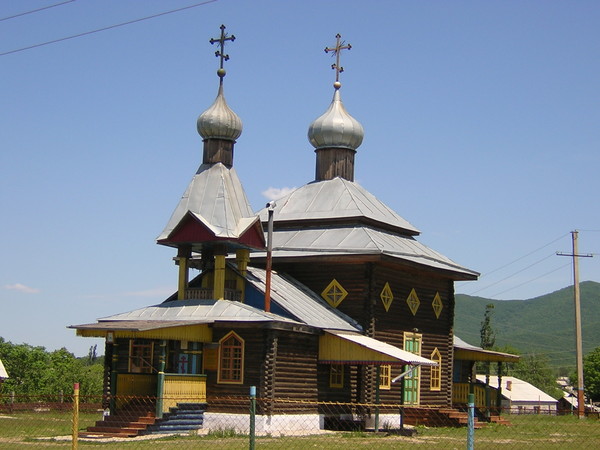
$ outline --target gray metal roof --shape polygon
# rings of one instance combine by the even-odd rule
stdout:
[[[537,404],[541,403],[548,404],[556,404],[557,400],[536,387],[525,381],[515,377],[509,376],[502,376],[502,396],[515,403],[526,402]],[[498,377],[492,375],[489,380],[490,386],[496,389],[498,388]],[[476,377],[478,382],[485,383],[486,375],[477,374]],[[507,384],[510,384],[510,389],[507,388]]]
[[[237,238],[257,220],[250,206],[241,183],[234,169],[229,169],[221,163],[211,164],[202,164],[188,186],[166,227],[158,238],[159,241],[168,238],[170,234],[177,226],[189,211],[192,214],[214,232],[217,237],[232,238]]]
[[[174,300],[124,313],[114,315],[98,319],[99,322],[112,321],[190,321],[194,323],[208,323],[234,321],[247,322],[254,322],[275,321],[296,324],[301,324],[295,321],[275,314],[269,313],[239,302],[226,300]]]
[[[434,268],[442,269],[465,275],[469,278],[477,277],[478,273],[465,268],[440,253],[433,250],[409,236],[396,234],[366,226],[346,226],[348,227],[325,228],[313,228],[275,231],[273,235],[273,257],[287,257],[324,255],[381,254]]]
[[[349,331],[361,331],[361,327],[355,320],[329,305],[325,300],[298,281],[286,276],[278,274],[276,271],[272,271],[271,284],[271,301],[276,303],[299,321],[311,326],[323,329],[325,328]],[[265,292],[266,278],[266,270],[249,266],[247,280],[261,292]]]
[[[274,222],[301,220],[305,221],[347,218],[364,218],[376,221],[386,226],[395,228],[399,231],[414,235],[419,234],[419,230],[412,225],[358,184],[341,178],[337,177],[333,179],[310,183],[292,192],[276,202],[277,204],[274,210]],[[266,208],[259,212],[262,222],[268,221],[268,212]]]

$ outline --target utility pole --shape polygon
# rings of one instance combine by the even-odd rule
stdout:
[[[573,258],[574,299],[575,319],[576,343],[577,382],[577,395],[578,403],[577,414],[579,418],[583,418],[585,415],[584,392],[583,357],[582,342],[581,319],[580,299],[579,278],[579,268],[578,259],[581,257],[592,257],[592,254],[578,254],[578,231],[576,230],[571,232],[572,236],[572,254],[557,252],[558,256],[569,256]]]

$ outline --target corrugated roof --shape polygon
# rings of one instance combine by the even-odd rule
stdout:
[[[124,313],[106,317],[99,319],[99,322],[112,321],[191,321],[195,323],[208,323],[232,321],[248,322],[257,321],[255,322],[274,321],[299,324],[301,323],[275,314],[269,313],[239,302],[226,300],[174,300]]]
[[[557,400],[529,383],[515,377],[509,376],[502,376],[502,395],[513,402],[533,402],[556,403]],[[497,389],[498,387],[498,376],[490,376],[490,386]],[[476,377],[479,382],[485,383],[486,375],[478,375]],[[507,389],[507,383],[510,383],[510,390]]]
[[[351,331],[361,331],[360,325],[353,319],[336,309],[331,307],[327,302],[300,282],[284,275],[280,275],[276,271],[272,271],[271,284],[271,301],[276,303],[299,321],[321,329],[326,328]],[[261,292],[265,292],[266,278],[266,270],[249,266],[247,280]]]
[[[388,362],[398,362],[404,364],[430,366],[437,366],[437,363],[394,346],[367,336],[355,332],[351,332],[332,330],[326,330],[327,333],[343,340],[351,342],[360,346],[391,358]],[[339,349],[330,348],[333,353],[344,353]],[[326,360],[335,361],[329,359],[325,356]],[[320,349],[321,355],[324,349]],[[369,362],[376,362],[375,360]]]
[[[238,237],[240,232],[248,228],[248,219],[254,220],[255,216],[250,206],[241,183],[234,169],[229,169],[221,163],[211,164],[202,164],[188,186],[164,230],[157,239],[162,240],[167,239],[171,233],[177,226],[189,211],[193,214],[215,233],[216,237]]]
[[[366,226],[356,226],[321,228],[313,228],[275,231],[273,235],[273,257],[296,256],[305,256],[329,254],[382,254],[431,267],[453,271],[473,278],[477,277],[478,273],[465,268],[450,259],[419,242],[410,236],[400,235]]]
[[[4,379],[9,378],[9,377],[4,366],[2,362],[2,360],[0,360],[0,379]]]
[[[297,189],[276,202],[274,210],[274,218],[275,222],[281,221],[334,219],[360,217],[376,221],[386,226],[390,226],[409,234],[419,234],[419,230],[358,184],[341,178],[337,177],[330,180],[309,183]],[[268,221],[268,209],[264,209],[259,212],[262,222]]]

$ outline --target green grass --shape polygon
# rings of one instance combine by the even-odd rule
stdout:
[[[547,449],[594,448],[600,440],[600,422],[596,419],[580,419],[570,416],[506,416],[514,426],[489,425],[485,428],[475,430],[475,448],[480,449],[512,448]],[[339,432],[316,436],[256,437],[256,449],[329,449],[333,450],[364,449],[391,449],[420,447],[430,449],[464,449],[466,445],[467,430],[463,428],[434,428],[418,427],[418,434],[413,437],[381,434],[377,435],[366,432]],[[14,413],[8,417],[0,415],[0,449],[9,449],[47,447],[52,448],[67,448],[71,446],[70,439],[60,440],[53,438],[70,436],[72,428],[70,413],[45,412],[35,413]],[[172,436],[149,440],[120,440],[116,442],[95,442],[79,441],[79,448],[101,446],[117,449],[124,448],[189,449],[203,446],[220,449],[248,449],[248,437],[224,430],[204,436]],[[82,413],[80,417],[80,430],[100,419],[98,414]]]

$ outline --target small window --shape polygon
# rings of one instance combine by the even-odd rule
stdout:
[[[136,373],[151,373],[153,365],[153,343],[149,341],[135,340],[130,340],[129,365],[129,372]]]
[[[219,360],[218,383],[228,383],[243,384],[243,379],[244,341],[233,330],[219,341]]]
[[[380,375],[379,380],[379,388],[387,390],[391,389],[391,365],[381,365],[379,371]]]
[[[330,367],[330,371],[329,384],[331,388],[343,388],[344,380],[344,366],[341,364],[332,364]]]
[[[430,359],[438,364],[437,366],[431,366],[431,380],[430,389],[433,391],[437,391],[441,390],[441,366],[442,358],[439,351],[436,347],[431,355]]]

